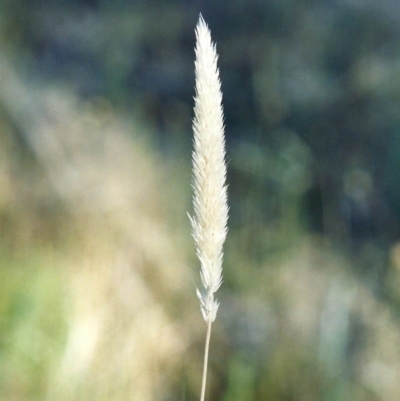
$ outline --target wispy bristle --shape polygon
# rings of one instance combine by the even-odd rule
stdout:
[[[196,87],[193,128],[194,133],[193,170],[193,197],[194,215],[191,219],[192,227],[192,232],[196,247],[196,252],[201,264],[201,281],[203,286],[202,290],[197,290],[203,316],[206,321],[214,321],[219,305],[214,295],[222,283],[223,244],[226,238],[228,213],[226,179],[225,144],[221,87],[217,62],[218,57],[215,46],[212,42],[210,31],[201,14],[196,29],[196,58],[195,65]]]

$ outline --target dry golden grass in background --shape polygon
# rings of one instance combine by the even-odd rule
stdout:
[[[1,161],[0,181],[3,185],[1,208],[3,221],[9,220],[9,230],[3,234],[19,259],[24,252],[28,259],[36,248],[51,260],[42,270],[49,269],[61,284],[58,296],[63,299],[64,343],[45,368],[41,391],[47,393],[47,399],[67,400],[114,399],[154,400],[170,391],[182,363],[183,353],[195,337],[196,323],[192,325],[188,305],[197,309],[196,301],[188,301],[193,290],[186,254],[186,241],[190,241],[189,226],[187,240],[181,232],[181,218],[186,220],[187,196],[179,190],[175,177],[151,151],[143,133],[133,124],[115,116],[110,105],[102,98],[83,104],[65,90],[53,88],[28,92],[23,83],[9,70],[8,94],[26,96],[22,106],[3,98],[9,116],[24,116],[25,120],[4,120],[1,135],[3,155]],[[8,399],[29,399],[30,384],[16,386],[9,382]],[[19,145],[28,155],[30,167],[24,169],[12,157]],[[17,144],[13,130],[20,130],[26,144]],[[177,209],[184,215],[176,218]]]
[[[68,265],[72,304],[66,347],[57,380],[63,388],[62,394],[71,394],[67,399],[76,399],[78,393],[85,399],[128,399],[148,400],[157,399],[158,392],[168,392],[177,365],[190,336],[170,318],[168,303],[185,299],[185,290],[190,288],[189,273],[180,244],[180,233],[171,231],[174,227],[168,227],[164,213],[168,213],[168,206],[173,204],[164,197],[161,160],[155,160],[140,142],[134,143],[128,139],[128,132],[116,122],[111,121],[98,128],[96,117],[80,126],[68,127],[68,121],[76,120],[69,115],[57,132],[68,137],[68,132],[73,131],[77,141],[83,138],[82,146],[75,144],[73,155],[81,186],[75,199],[70,200],[79,229],[79,240],[74,245]],[[54,397],[60,391],[57,384],[52,391]]]

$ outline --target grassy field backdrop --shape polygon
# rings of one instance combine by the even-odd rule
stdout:
[[[224,266],[224,282],[217,295],[221,305],[212,336],[207,400],[233,401],[399,401],[400,395],[400,251],[396,213],[398,206],[398,118],[399,102],[397,8],[385,1],[361,8],[358,2],[278,1],[233,2],[228,11],[221,2],[204,2],[204,11],[191,2],[127,2],[87,1],[0,1],[0,401],[156,401],[195,400],[199,398],[205,328],[195,292],[200,277],[187,212],[191,212],[191,164],[194,25],[202,10],[218,44],[226,120],[230,216]]]
[[[190,208],[190,153],[171,159],[161,155],[143,133],[146,128],[138,122],[116,114],[104,99],[81,102],[63,88],[30,89],[28,107],[35,107],[35,119],[30,121],[11,120],[13,105],[1,119],[1,180],[0,359],[0,398],[6,400],[139,400],[146,401],[176,399],[189,400],[197,398],[201,374],[204,327],[194,290],[198,272],[186,213]],[[377,298],[368,282],[353,274],[349,260],[319,236],[308,234],[301,223],[296,196],[282,194],[282,215],[270,226],[254,218],[253,204],[242,210],[250,216],[243,226],[232,224],[226,248],[225,281],[220,293],[221,308],[211,347],[210,399],[230,400],[398,400],[398,389],[400,330],[396,310]],[[389,287],[394,300],[398,295],[398,256],[394,247]],[[24,141],[23,129],[34,131],[37,147]],[[11,74],[9,83],[24,89],[24,83]],[[33,115],[29,108],[23,115]],[[236,168],[232,155],[231,169]]]

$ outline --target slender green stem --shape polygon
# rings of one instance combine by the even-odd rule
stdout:
[[[206,341],[205,345],[204,360],[203,371],[202,384],[200,401],[204,401],[205,397],[206,382],[208,366],[208,360],[209,348],[211,333],[211,331],[212,321],[210,317],[207,324],[208,325],[207,330]]]

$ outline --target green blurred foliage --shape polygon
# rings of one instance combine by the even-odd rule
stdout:
[[[24,257],[10,257],[8,250],[2,249],[1,254],[0,282],[1,286],[0,315],[1,327],[0,360],[1,382],[0,386],[2,399],[24,399],[41,400],[47,391],[47,381],[52,371],[57,365],[57,359],[64,346],[67,328],[65,313],[66,308],[61,275],[52,265],[47,252],[41,255],[37,249],[30,250]]]

